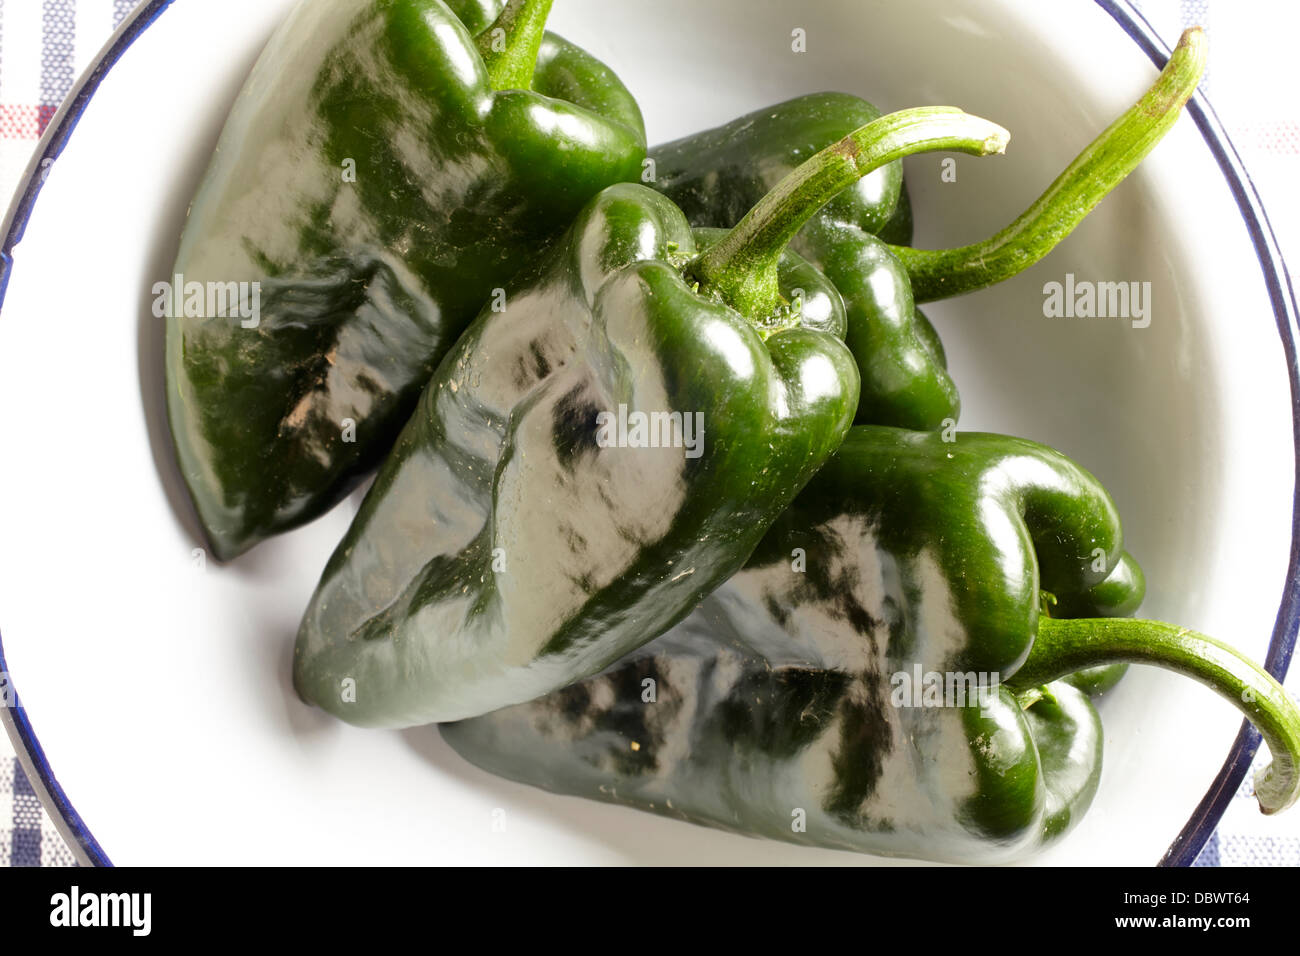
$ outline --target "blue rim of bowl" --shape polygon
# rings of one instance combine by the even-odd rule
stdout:
[[[0,245],[0,308],[2,310],[13,265],[13,252],[21,240],[50,167],[61,154],[102,81],[126,51],[175,0],[151,0],[137,8],[119,26],[96,59],[84,73],[52,119],[40,141],[13,202],[0,227],[4,245]],[[60,785],[23,707],[5,657],[3,639],[0,635],[0,676],[8,680],[8,706],[0,702],[0,715],[23,770],[45,810],[81,865],[109,867],[113,864]]]
[[[1264,664],[1267,671],[1280,681],[1284,680],[1295,649],[1300,612],[1300,371],[1297,367],[1296,341],[1300,330],[1300,316],[1291,279],[1260,196],[1218,116],[1199,90],[1186,107],[1225,177],[1250,235],[1265,280],[1287,364],[1292,404],[1293,445],[1296,455],[1296,482],[1293,494],[1292,539],[1286,582]],[[1161,859],[1160,866],[1190,866],[1204,847],[1249,770],[1260,745],[1261,735],[1245,720],[1231,750],[1216,777],[1187,822]],[[1163,66],[1170,52],[1149,23],[1127,0],[1095,0],[1158,66]]]
[[[1293,439],[1297,452],[1291,550],[1285,587],[1265,661],[1266,670],[1282,681],[1293,655],[1300,616],[1300,498],[1300,370],[1297,366],[1296,340],[1300,337],[1300,318],[1290,276],[1257,191],[1223,125],[1202,93],[1198,91],[1186,106],[1229,185],[1252,240],[1266,284],[1287,363],[1292,399]],[[23,234],[50,165],[58,159],[104,77],[139,36],[153,24],[175,0],[151,0],[137,9],[119,28],[91,68],[83,76],[42,137],[21,188],[0,230],[5,235],[0,251],[0,308],[3,304],[13,264],[12,254]],[[112,866],[111,861],[63,790],[19,701],[0,707],[0,715],[26,774],[51,819],[83,865]],[[1198,806],[1158,864],[1162,866],[1189,866],[1197,858],[1248,772],[1262,739],[1251,725],[1244,721],[1229,755]],[[1170,51],[1146,19],[1126,0],[1094,0],[1159,68],[1167,61]],[[0,674],[8,677],[10,693],[14,691],[13,675],[8,672],[0,636]]]

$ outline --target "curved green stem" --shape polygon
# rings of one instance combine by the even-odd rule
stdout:
[[[925,107],[888,114],[853,132],[803,163],[772,189],[727,235],[687,266],[687,275],[752,320],[768,313],[779,304],[777,266],[786,247],[811,216],[844,189],[876,169],[909,155],[926,151],[949,150],[981,155],[1004,152],[1010,134],[1000,126],[950,107]]]
[[[1012,277],[1040,260],[1076,228],[1092,209],[1138,165],[1173,126],[1204,72],[1208,42],[1200,27],[1186,30],[1153,87],[1133,106],[1092,142],[1021,216],[994,236],[975,244],[946,250],[921,250],[899,246],[889,247],[908,270],[916,303],[932,301],[984,288]]]
[[[1092,619],[1056,619],[1042,618],[1029,657],[1008,683],[1017,689],[1037,686],[1092,666],[1125,661],[1156,665],[1198,680],[1235,705],[1258,729],[1271,751],[1272,763],[1256,775],[1255,790],[1262,812],[1273,813],[1286,809],[1300,797],[1300,711],[1270,674],[1228,645],[1188,629],[1160,622],[1120,618]]]
[[[530,89],[536,69],[537,60],[546,25],[554,0],[510,0],[497,19],[475,39],[494,90]]]

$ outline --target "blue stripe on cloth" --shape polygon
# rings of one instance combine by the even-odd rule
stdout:
[[[1235,834],[1223,836],[1222,855],[1230,865],[1243,865],[1267,867],[1295,867],[1300,864],[1300,839],[1294,837]]]
[[[43,0],[40,105],[57,108],[72,89],[73,78],[75,27],[75,0]]]
[[[13,823],[9,863],[10,867],[37,867],[41,866],[42,807],[16,756],[13,760],[14,768],[13,799]]]
[[[1220,839],[1217,829],[1211,836],[1192,865],[1194,867],[1221,867]]]
[[[113,25],[115,29],[121,24],[136,5],[136,0],[114,0],[113,17]]]
[[[1212,4],[1211,0],[1179,0],[1180,21],[1183,29],[1198,25],[1204,28],[1209,33],[1211,25],[1211,12]],[[1212,60],[1207,63],[1199,87],[1202,92],[1208,93],[1210,88]]]

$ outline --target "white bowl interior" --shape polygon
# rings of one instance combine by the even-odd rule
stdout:
[[[115,863],[636,862],[876,863],[874,858],[760,842],[514,785],[464,764],[431,729],[381,734],[348,728],[298,703],[289,686],[290,645],[303,606],[356,501],[224,568],[193,558],[200,542],[164,437],[160,322],[149,313],[151,284],[168,277],[184,213],[242,77],[291,0],[227,0],[221,4],[176,2],[111,71],[49,178],[17,257],[0,328],[0,381],[10,465],[0,473],[0,632],[26,708],[61,784]],[[1262,657],[1283,588],[1290,538],[1293,454],[1286,364],[1248,235],[1219,169],[1186,117],[1143,167],[1047,260],[1006,285],[928,309],[943,334],[965,402],[963,428],[1019,434],[1055,445],[1097,473],[1114,493],[1151,586],[1144,613],[1208,631]],[[1003,225],[1156,76],[1132,41],[1093,3],[794,0],[562,0],[553,27],[609,61],[643,102],[652,142],[661,142],[803,92],[840,88],[888,108],[949,102],[1003,123],[1014,135],[1004,158],[957,158],[957,182],[941,182],[938,157],[908,161],[920,246],[969,242]],[[1240,723],[1233,708],[1185,680],[1139,668],[1102,704],[1107,738],[1105,778],[1093,809],[1073,836],[1034,862],[1154,864],[1218,771]],[[1082,279],[1151,281],[1154,321],[1144,330],[1116,320],[1043,318],[1043,285],[1070,272]],[[806,30],[807,53],[790,51],[794,29]],[[506,810],[506,832],[493,830],[495,809]]]

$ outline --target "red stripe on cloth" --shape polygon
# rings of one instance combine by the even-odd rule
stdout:
[[[26,106],[6,104],[0,104],[0,139],[33,140],[39,139],[57,110],[56,106]]]
[[[1276,121],[1270,122],[1244,125],[1238,128],[1248,137],[1254,149],[1260,152],[1276,155],[1300,155],[1300,124],[1292,121]]]

